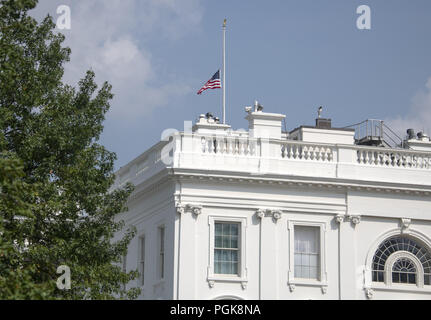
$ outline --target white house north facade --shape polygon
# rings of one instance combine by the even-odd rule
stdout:
[[[411,136],[398,147],[372,139],[382,135],[383,125],[372,127],[378,135],[365,135],[365,143],[354,129],[333,129],[328,119],[317,119],[315,127],[302,126],[290,132],[281,131],[285,115],[268,113],[256,109],[248,111],[249,131],[234,131],[227,125],[221,124],[210,115],[201,116],[191,131],[173,133],[170,140],[158,143],[118,171],[115,188],[131,181],[136,187],[128,202],[129,211],[117,217],[137,228],[137,236],[132,240],[124,265],[129,270],[138,269],[142,277],[129,285],[142,287],[141,299],[431,299],[431,141],[426,135]]]

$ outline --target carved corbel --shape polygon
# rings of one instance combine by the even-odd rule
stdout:
[[[202,206],[196,205],[187,204],[185,207],[185,210],[192,212],[195,216],[199,216],[202,212]]]
[[[407,230],[410,227],[411,223],[411,219],[406,218],[402,218],[401,221],[401,227],[403,230]]]
[[[296,289],[295,284],[289,284],[289,288],[290,292],[294,292],[295,289],[295,287]]]
[[[241,281],[241,287],[244,291],[247,287],[247,282],[243,281],[242,283]]]
[[[365,292],[366,296],[369,300],[373,299],[374,292],[373,289],[369,288],[365,288]]]
[[[281,217],[281,211],[277,210],[274,210],[270,213],[272,213],[272,216],[276,223]]]
[[[185,208],[182,204],[181,206],[181,203],[177,203],[176,206],[176,212],[181,215],[184,214],[185,210]]]
[[[334,219],[335,219],[336,222],[340,224],[344,221],[345,215],[341,214],[337,214],[339,215],[336,215]]]
[[[258,209],[255,214],[257,218],[259,218],[261,220],[264,218],[265,214],[264,210],[260,209]]]
[[[209,283],[208,284],[210,288],[214,288],[215,282],[216,281],[211,280],[207,282]]]
[[[192,208],[193,215],[194,214],[197,216],[201,214],[202,212],[202,207],[200,206],[196,206]]]
[[[327,286],[322,286],[321,288],[322,294],[326,294],[327,292]]]
[[[355,225],[359,224],[361,221],[361,216],[357,215],[350,215],[349,218],[350,221]]]

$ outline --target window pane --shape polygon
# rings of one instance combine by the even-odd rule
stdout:
[[[215,247],[220,248],[222,247],[222,236],[220,236],[216,235],[215,238]]]
[[[237,236],[238,234],[238,224],[231,224],[231,235],[233,235]]]
[[[232,266],[232,274],[238,274],[238,263],[233,263]]]
[[[300,266],[301,264],[301,254],[297,254],[297,252],[294,256],[294,260],[295,258],[294,262],[295,266]]]
[[[217,236],[221,236],[222,234],[222,224],[216,223],[215,226],[215,235]]]
[[[314,279],[318,277],[317,270],[317,268],[315,267],[311,267],[309,268],[310,274],[310,278],[313,278]]]
[[[231,254],[231,261],[237,263],[238,261],[238,251],[232,251]]]
[[[294,271],[295,277],[302,278],[315,279],[319,279],[320,269],[320,227],[300,226],[294,226],[294,238],[295,246]]]
[[[222,247],[225,248],[230,248],[230,241],[229,236],[225,236],[225,234],[222,239]]]
[[[214,272],[218,274],[238,274],[239,266],[239,223],[215,223],[214,254]]]
[[[238,248],[238,236],[231,236],[231,248]]]
[[[314,267],[318,267],[319,266],[318,261],[318,256],[314,254],[312,255],[310,255],[310,266]]]
[[[301,261],[301,265],[304,266],[309,266],[309,255],[305,254],[302,254]]]

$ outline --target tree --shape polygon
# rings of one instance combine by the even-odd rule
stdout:
[[[103,128],[103,122],[113,96],[110,85],[106,82],[98,90],[93,71],[88,71],[76,88],[63,83],[64,64],[69,61],[70,49],[62,46],[64,36],[55,32],[55,24],[49,15],[40,24],[27,13],[37,5],[37,0],[0,0],[0,235],[0,299],[93,299],[136,298],[139,293],[137,288],[125,289],[125,284],[137,277],[137,271],[124,273],[118,265],[127,251],[127,247],[136,230],[127,230],[123,238],[117,241],[113,240],[114,234],[124,228],[124,223],[115,220],[115,215],[128,209],[124,206],[133,188],[130,184],[119,190],[110,190],[115,178],[113,171],[116,155],[97,143]],[[71,290],[60,290],[56,287],[57,269],[61,265],[67,265],[71,271]]]

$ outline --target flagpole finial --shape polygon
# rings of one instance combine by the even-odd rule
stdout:
[[[227,19],[224,19],[223,26],[224,27],[226,27],[227,21]]]

